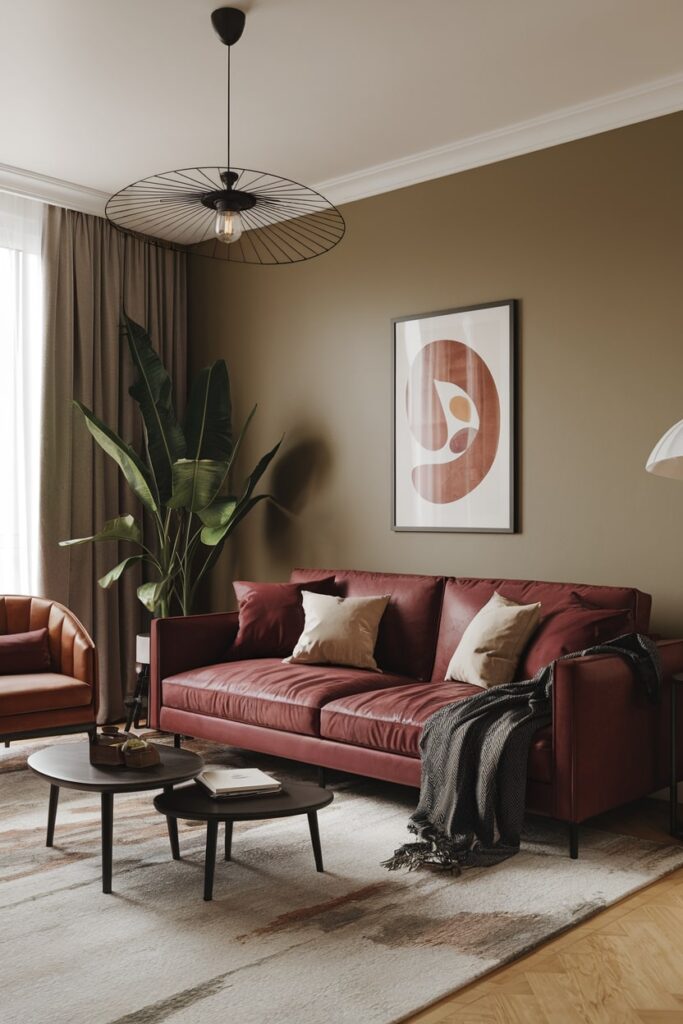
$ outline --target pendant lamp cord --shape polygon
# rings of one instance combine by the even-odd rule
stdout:
[[[230,171],[230,60],[231,48],[229,45],[227,48],[228,53],[227,64],[228,73],[227,74],[227,170]]]

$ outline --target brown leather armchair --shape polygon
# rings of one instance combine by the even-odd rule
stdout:
[[[48,628],[50,671],[33,674],[0,675],[0,738],[8,746],[10,740],[24,738],[80,732],[95,731],[98,695],[96,648],[88,633],[73,613],[55,601],[29,596],[0,596],[0,635],[19,633]]]

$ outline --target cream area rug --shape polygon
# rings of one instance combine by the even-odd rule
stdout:
[[[0,755],[0,906],[0,976],[3,1020],[42,1024],[260,1024],[386,1024],[400,1020],[683,864],[683,849],[584,829],[579,861],[568,859],[566,828],[538,819],[528,823],[522,853],[495,868],[466,870],[459,878],[441,872],[389,873],[379,865],[406,837],[405,824],[417,798],[414,790],[346,777],[333,784],[335,801],[318,814],[326,873],[315,872],[306,816],[235,825],[232,862],[217,860],[213,903],[202,901],[204,826],[180,823],[181,861],[171,860],[165,821],[152,807],[150,793],[114,797],[114,894],[101,893],[99,796],[62,789],[53,849],[44,847],[48,786],[26,768],[26,755],[37,743],[4,749]],[[282,778],[315,779],[313,770],[212,745],[188,743],[211,761],[259,766]]]

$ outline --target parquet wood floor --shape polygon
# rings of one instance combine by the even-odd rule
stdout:
[[[613,906],[553,940],[528,955],[453,994],[432,1007],[408,1019],[411,1024],[613,1024],[683,1024],[683,868]],[[671,841],[667,831],[667,803],[648,799],[596,818],[591,824],[602,829],[662,842]]]

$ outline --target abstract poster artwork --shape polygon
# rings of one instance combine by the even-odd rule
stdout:
[[[394,448],[393,525],[394,530],[437,531],[515,532],[515,300],[510,300],[393,320],[394,390]]]

